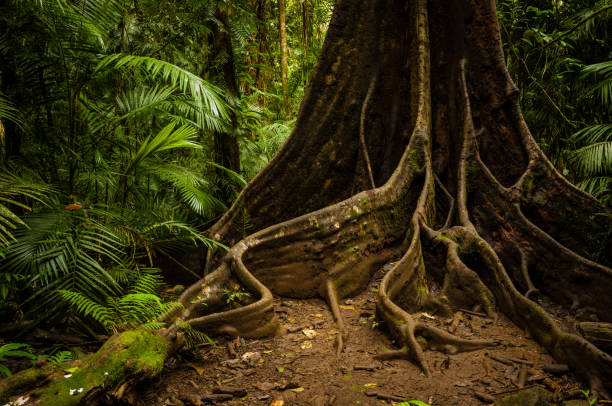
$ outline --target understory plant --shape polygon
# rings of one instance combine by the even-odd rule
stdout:
[[[100,325],[109,333],[115,333],[135,328],[156,329],[163,327],[164,323],[158,322],[156,318],[165,313],[181,309],[182,305],[176,302],[165,302],[158,295],[163,283],[161,276],[157,269],[142,269],[137,277],[129,285],[124,294],[117,296],[106,296],[103,301],[98,298],[90,297],[83,293],[60,289],[59,294],[78,314]]]
[[[33,349],[29,345],[21,343],[9,343],[1,346],[0,349],[0,362],[4,362],[9,357],[26,358],[32,360],[36,359]],[[10,376],[11,372],[6,366],[0,363],[0,375]]]

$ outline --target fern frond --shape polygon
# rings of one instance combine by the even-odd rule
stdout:
[[[157,330],[162,328],[165,327],[166,323],[157,321],[151,321],[143,324],[139,326],[140,329],[149,330]]]
[[[61,364],[72,360],[75,359],[75,353],[71,351],[59,351],[51,356],[47,359],[52,363],[57,364]]]
[[[129,289],[129,293],[134,294],[155,294],[161,287],[163,283],[163,277],[158,273],[143,273],[137,280]]]
[[[91,317],[99,323],[106,327],[110,326],[113,322],[114,318],[113,312],[106,307],[97,303],[79,292],[73,292],[65,290],[59,290],[58,292],[63,299],[71,305],[77,312],[86,317]]]
[[[199,343],[207,342],[214,347],[216,347],[216,343],[208,336],[204,333],[200,331],[193,328],[189,323],[182,320],[178,320],[177,323],[180,331],[184,334],[186,346],[191,349],[196,348]]]
[[[225,205],[211,193],[205,191],[208,184],[206,180],[189,169],[182,166],[169,164],[159,165],[149,167],[150,171],[161,179],[171,184],[179,193],[183,201],[191,209],[196,213],[203,216],[208,217],[227,209]]]

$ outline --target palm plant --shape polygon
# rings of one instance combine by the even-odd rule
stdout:
[[[570,162],[575,170],[579,181],[578,186],[598,198],[608,206],[612,206],[612,123],[604,123],[587,126],[573,134],[571,138],[576,148],[569,153]],[[599,98],[604,120],[612,110],[612,60],[586,66],[583,70],[583,78],[586,82],[585,98]]]
[[[44,202],[45,195],[52,192],[52,188],[39,182],[28,181],[4,170],[0,170],[0,260],[5,257],[10,246],[11,242],[15,240],[14,232],[20,227],[29,228],[20,215],[32,211],[31,205],[28,205],[28,201]],[[12,295],[16,288],[19,281],[23,276],[20,272],[4,269],[0,274],[0,301],[5,301]]]
[[[11,240],[14,240],[14,230],[19,226],[26,226],[23,220],[12,210],[8,208],[12,206],[26,212],[33,209],[25,203],[26,199],[42,202],[46,194],[52,191],[52,188],[42,183],[28,181],[4,170],[0,170],[0,257],[4,256],[4,249],[8,246]]]

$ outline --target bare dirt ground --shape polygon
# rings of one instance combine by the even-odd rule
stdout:
[[[545,372],[555,361],[521,330],[501,314],[497,321],[468,312],[456,312],[454,318],[444,320],[424,312],[417,316],[439,327],[452,330],[461,337],[493,339],[500,343],[498,347],[455,354],[427,351],[426,356],[432,370],[432,377],[425,377],[421,370],[408,360],[376,361],[373,356],[387,349],[397,348],[374,319],[376,290],[383,272],[373,278],[368,289],[356,297],[341,301],[347,332],[344,352],[336,357],[335,336],[338,332],[326,303],[319,299],[299,300],[277,299],[276,309],[285,334],[262,339],[215,338],[216,346],[204,346],[199,349],[200,358],[169,359],[168,366],[158,380],[140,389],[140,405],[171,405],[221,403],[227,405],[322,405],[372,405],[395,404],[402,400],[420,400],[433,405],[487,405],[525,386],[540,385],[555,393],[558,399],[581,398],[581,384],[568,374],[554,374]]]

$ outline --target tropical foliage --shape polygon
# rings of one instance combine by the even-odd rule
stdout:
[[[297,2],[288,6],[289,70],[290,97],[288,106],[283,105],[278,68],[278,9],[271,1],[208,1],[168,3],[160,14],[158,1],[102,0],[11,0],[0,5],[0,173],[0,313],[23,337],[34,327],[53,326],[84,334],[118,331],[140,325],[156,327],[156,316],[172,309],[172,301],[166,301],[164,278],[177,282],[173,269],[186,270],[179,253],[189,246],[224,246],[203,236],[201,231],[226,210],[243,186],[264,167],[288,137],[307,82],[321,49],[333,2]],[[220,147],[228,141],[236,144],[239,165],[231,168]],[[187,329],[185,334],[194,340],[207,338]],[[188,278],[200,276],[191,269]]]
[[[520,97],[524,115],[532,132],[550,159],[570,180],[608,205],[612,204],[612,108],[612,61],[610,28],[612,24],[612,3],[608,1],[539,1],[521,2],[513,0],[498,0],[498,12],[508,67],[520,90]]]

